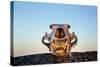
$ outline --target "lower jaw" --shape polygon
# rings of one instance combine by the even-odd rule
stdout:
[[[61,57],[65,56],[65,54],[64,50],[56,50],[55,53],[56,56]]]

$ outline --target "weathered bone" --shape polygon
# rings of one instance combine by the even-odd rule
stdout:
[[[54,31],[52,31],[52,35],[50,36],[48,36],[46,32],[45,36],[42,37],[42,43],[48,47],[49,49],[49,51],[53,52],[51,53],[57,56],[58,57],[64,57],[62,58],[67,57],[71,56],[70,55],[71,48],[77,44],[77,37],[74,32],[70,33],[69,31],[70,25],[66,24],[53,24],[49,26],[51,27],[50,28]],[[64,30],[64,34],[65,32],[66,34],[64,38],[55,38],[54,35],[58,27],[59,28],[60,27]],[[47,43],[43,41],[46,39],[51,43]]]

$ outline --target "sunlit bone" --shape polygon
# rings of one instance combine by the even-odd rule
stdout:
[[[50,50],[52,54],[58,57],[66,58],[69,59],[70,57],[71,52],[70,52],[72,48],[73,47],[77,45],[77,37],[74,32],[71,33],[70,31],[69,33],[70,25],[66,24],[51,24],[50,27],[51,30],[52,28],[52,32],[51,33],[47,33],[47,31],[45,34],[42,38],[42,43],[48,47],[49,48],[49,52]]]

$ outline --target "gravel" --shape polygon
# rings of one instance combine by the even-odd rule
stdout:
[[[45,53],[43,54],[39,54],[31,55],[16,57],[11,57],[11,65],[16,66],[28,65],[32,65],[45,64],[49,64],[62,63],[67,63],[69,62],[58,62],[57,58],[55,57],[57,56],[55,56],[50,53]],[[93,61],[97,61],[97,51],[92,51],[90,52],[72,52],[72,57],[70,58],[70,62],[69,63],[78,62],[84,62]]]

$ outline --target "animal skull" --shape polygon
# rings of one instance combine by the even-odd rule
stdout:
[[[52,28],[52,32],[48,34],[47,31],[45,34],[42,38],[42,43],[48,47],[49,49],[49,51],[51,51],[53,55],[57,56],[58,57],[66,57],[70,56],[70,52],[71,48],[77,44],[77,36],[73,33],[75,32],[70,33],[69,31],[70,25],[66,24],[51,24],[50,27],[51,30]],[[45,40],[48,40],[48,43],[45,42]]]

